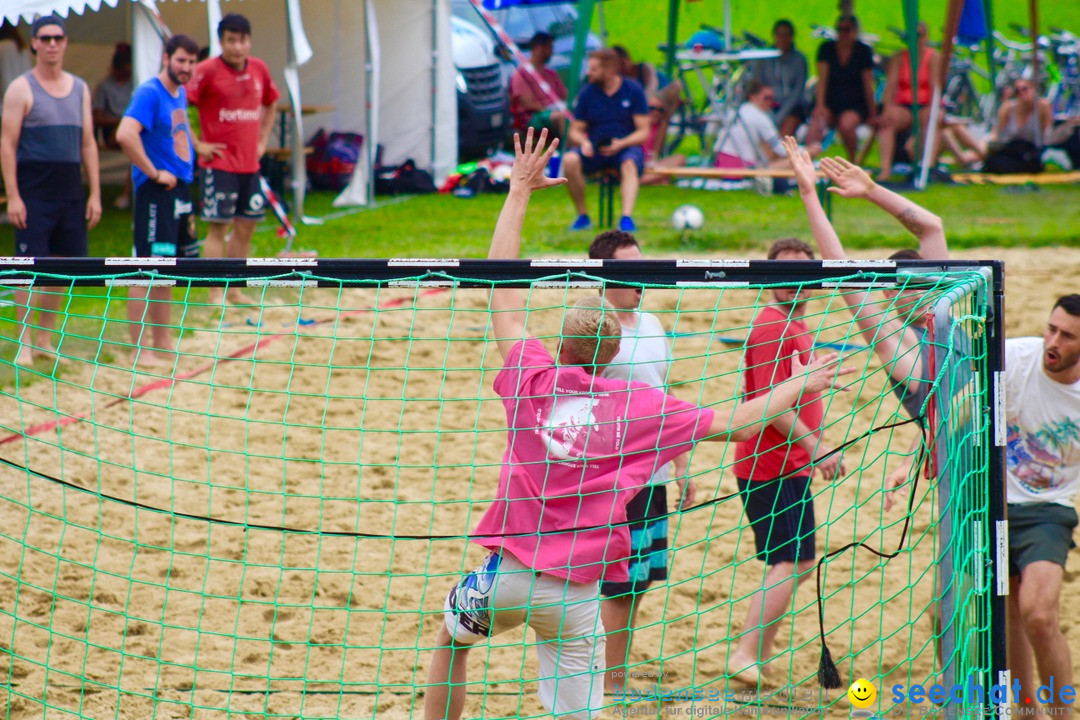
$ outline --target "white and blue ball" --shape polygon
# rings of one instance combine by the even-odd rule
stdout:
[[[705,220],[703,212],[698,207],[691,205],[682,205],[675,210],[672,216],[671,221],[673,228],[678,231],[684,232],[692,230],[698,230],[702,228]]]

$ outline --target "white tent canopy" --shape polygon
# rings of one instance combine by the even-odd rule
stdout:
[[[160,21],[172,32],[184,33],[216,52],[215,24],[224,12],[241,12],[252,22],[253,54],[266,60],[283,94],[282,103],[298,108],[333,108],[313,114],[293,113],[298,121],[292,137],[308,139],[318,128],[362,133],[366,147],[356,176],[335,204],[364,204],[371,199],[371,166],[376,142],[384,147],[383,161],[392,165],[411,157],[431,169],[439,181],[456,166],[457,113],[453,63],[450,48],[449,0],[206,0],[200,3],[145,0],[0,0],[0,16],[10,22],[31,22],[39,15],[54,13],[65,17],[71,42],[66,66],[93,85],[105,75],[112,46],[123,39],[132,41],[136,83],[145,80],[158,72],[161,52]],[[294,146],[294,184],[298,207],[302,207],[305,179],[300,142]]]

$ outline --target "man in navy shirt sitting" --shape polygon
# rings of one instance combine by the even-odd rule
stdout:
[[[620,230],[632,233],[636,229],[632,215],[638,192],[640,175],[644,169],[645,157],[643,146],[649,137],[649,109],[644,91],[638,83],[620,75],[618,57],[611,49],[600,49],[589,54],[587,69],[588,83],[578,95],[568,136],[572,149],[566,152],[562,162],[570,195],[578,214],[571,230],[587,230],[592,226],[585,202],[585,175],[610,168],[619,170],[621,178],[622,216],[619,223]]]

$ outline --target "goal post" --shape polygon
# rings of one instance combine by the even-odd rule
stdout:
[[[798,289],[814,348],[842,355],[850,391],[824,395],[820,445],[841,449],[847,471],[843,478],[810,482],[822,594],[809,576],[778,621],[770,684],[739,686],[729,660],[749,607],[768,581],[736,477],[734,444],[702,442],[691,451],[685,476],[698,486],[695,502],[681,510],[668,492],[666,577],[638,595],[639,618],[623,676],[634,697],[605,698],[604,708],[696,706],[717,715],[780,706],[846,714],[848,685],[861,676],[877,684],[876,712],[892,712],[891,685],[1004,683],[1008,576],[1004,486],[1003,265],[1000,261],[905,261],[340,259],[156,260],[121,258],[0,258],[0,288],[58,294],[62,297],[51,336],[16,325],[14,307],[0,308],[0,677],[0,698],[11,717],[413,717],[421,713],[447,592],[485,558],[469,535],[495,496],[507,448],[507,408],[492,387],[503,362],[494,342],[488,291],[506,286],[522,289],[527,332],[557,354],[565,311],[607,286],[639,288],[671,351],[666,391],[686,402],[727,411],[743,400],[749,330],[778,289]],[[466,715],[545,716],[537,690],[544,682],[534,631],[518,627],[476,643],[466,684]],[[173,288],[167,365],[132,369],[128,292],[146,287]],[[929,393],[916,418],[901,410],[882,348],[915,325],[927,328],[923,343],[903,351],[927,358]],[[241,287],[257,304],[224,309],[208,304],[207,287]],[[58,354],[35,353],[33,364],[15,365],[19,343],[50,336]],[[844,688],[821,690],[817,665],[827,643]],[[886,478],[906,461],[913,467],[891,511]],[[883,323],[876,331],[859,327],[850,306]],[[964,712],[992,709],[965,697]]]

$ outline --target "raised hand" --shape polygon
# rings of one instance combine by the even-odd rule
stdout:
[[[855,367],[839,367],[840,358],[838,353],[829,353],[804,366],[800,362],[797,354],[792,354],[792,379],[797,382],[802,382],[803,392],[816,393],[835,388],[844,389],[836,387],[840,377],[855,372]]]
[[[861,168],[841,157],[829,157],[820,159],[820,168],[834,185],[827,190],[846,198],[864,198],[872,191],[875,186],[873,179]]]
[[[545,149],[548,132],[546,128],[541,131],[538,139],[534,144],[534,129],[529,127],[523,145],[519,134],[514,135],[515,159],[510,180],[511,189],[519,189],[531,192],[560,185],[567,182],[567,178],[546,178],[545,172],[551,157],[560,142],[557,138]]]
[[[809,153],[805,150],[800,149],[796,139],[790,136],[786,136],[781,140],[801,193],[814,192],[817,180],[817,176]]]

